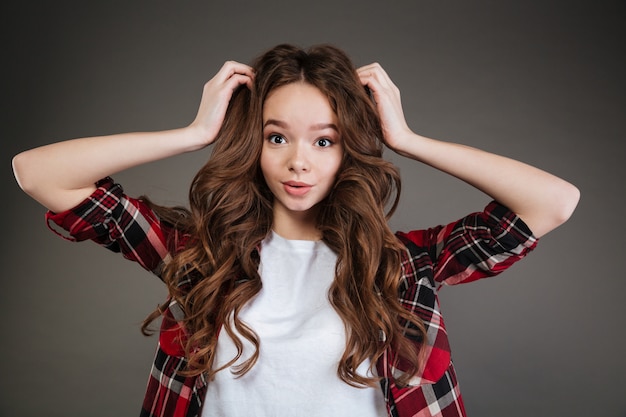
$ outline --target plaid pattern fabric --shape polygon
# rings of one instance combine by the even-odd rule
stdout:
[[[408,249],[402,264],[402,277],[399,296],[405,308],[421,318],[426,326],[427,338],[423,345],[425,362],[422,373],[413,377],[408,387],[398,387],[395,383],[395,378],[402,370],[402,358],[394,358],[394,352],[387,352],[377,366],[378,373],[383,379],[381,383],[389,409],[389,415],[396,417],[442,417],[465,416],[464,407],[451,357],[451,352],[437,294],[442,285],[452,285],[474,281],[481,278],[497,275],[520,259],[536,246],[537,242],[526,225],[513,212],[493,201],[482,212],[471,214],[454,223],[429,229],[395,234]],[[398,369],[393,367],[394,362],[398,364]]]
[[[402,370],[403,360],[389,351],[378,361],[377,368],[389,415],[393,417],[442,417],[465,416],[465,411],[451,357],[451,352],[445,327],[440,311],[437,293],[442,285],[455,285],[498,274],[520,259],[536,246],[537,242],[526,225],[504,206],[492,201],[483,212],[471,214],[456,222],[430,229],[397,234],[398,239],[407,247],[402,264],[402,279],[398,295],[405,308],[422,319],[427,328],[427,339],[424,343],[424,365],[420,374],[413,377],[408,386],[400,387],[394,382]],[[73,209],[62,213],[47,213],[46,218],[49,226],[57,233],[72,241],[92,240],[138,263],[159,277],[163,267],[184,241],[173,228],[160,222],[154,213],[141,201],[125,196],[121,187],[107,177],[97,184],[98,188],[90,197]],[[156,355],[152,368],[141,413],[141,417],[199,417],[206,391],[207,382],[204,375],[192,378],[179,376],[178,371],[187,366],[181,342],[185,337],[185,331],[179,323],[183,312],[175,302],[169,305],[162,323]]]

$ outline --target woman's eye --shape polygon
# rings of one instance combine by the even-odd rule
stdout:
[[[273,134],[268,137],[269,142],[276,144],[281,144],[285,142],[285,140],[282,136],[275,134]]]
[[[327,147],[332,145],[332,141],[326,138],[322,138],[317,140],[316,145],[322,147]]]

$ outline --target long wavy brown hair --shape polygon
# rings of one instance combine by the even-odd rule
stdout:
[[[345,154],[334,187],[321,205],[317,222],[324,241],[337,255],[334,281],[329,292],[330,302],[345,324],[347,341],[345,350],[338,365],[338,376],[347,383],[356,386],[374,385],[379,379],[357,374],[357,368],[365,359],[370,359],[372,371],[377,361],[387,349],[392,349],[407,371],[396,383],[403,384],[419,370],[419,350],[414,342],[424,340],[425,332],[422,320],[404,310],[397,297],[404,249],[389,228],[387,221],[397,206],[401,183],[397,168],[382,158],[383,145],[380,121],[374,103],[357,77],[355,68],[344,52],[330,45],[319,45],[306,50],[289,45],[278,45],[260,56],[252,65],[256,72],[254,88],[241,87],[235,91],[209,160],[194,177],[189,194],[190,209],[154,207],[160,216],[191,237],[185,247],[166,265],[163,274],[171,298],[179,303],[185,313],[184,324],[188,337],[184,344],[188,365],[185,374],[194,375],[206,372],[210,380],[219,371],[232,367],[234,374],[243,375],[253,367],[258,358],[260,341],[255,332],[238,318],[242,307],[258,293],[262,285],[258,270],[260,244],[271,230],[273,219],[273,197],[263,178],[259,163],[262,146],[262,110],[265,99],[272,90],[289,83],[305,82],[324,92],[336,116]],[[213,366],[220,328],[233,339],[239,354],[221,367]],[[240,335],[251,342],[255,349],[253,356],[234,367],[244,351]],[[145,320],[143,330],[147,332],[148,326],[164,309],[158,309]],[[413,342],[406,337],[409,328]]]

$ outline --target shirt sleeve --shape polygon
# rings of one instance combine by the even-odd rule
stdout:
[[[519,216],[500,203],[493,201],[481,212],[473,213],[455,222],[425,230],[412,231],[401,235],[426,251],[433,262],[435,283],[452,285],[474,281],[481,278],[497,275],[522,258],[536,247],[538,240]]]
[[[178,239],[176,230],[161,222],[157,216],[144,201],[126,196],[121,186],[113,182],[112,178],[105,178],[96,184],[97,188],[89,197],[72,209],[59,213],[47,212],[46,217],[48,227],[63,238],[72,241],[91,240],[114,252],[119,252],[126,258],[140,264],[143,268],[160,276],[163,266],[170,260]]]

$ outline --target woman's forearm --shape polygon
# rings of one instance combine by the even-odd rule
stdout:
[[[129,168],[196,149],[198,141],[194,139],[194,128],[183,128],[158,132],[132,133],[76,139],[51,144],[25,151],[15,156],[13,160],[14,173],[20,187],[33,198],[52,211],[62,211],[73,207],[93,192],[97,180]]]
[[[398,147],[394,148],[398,153],[426,164],[456,177],[484,192],[494,199],[507,206],[526,222],[537,237],[541,236],[565,222],[571,215],[579,200],[579,190],[568,182],[547,172],[519,161],[463,145],[436,140],[417,135],[411,132],[406,132],[405,137],[397,139]]]

